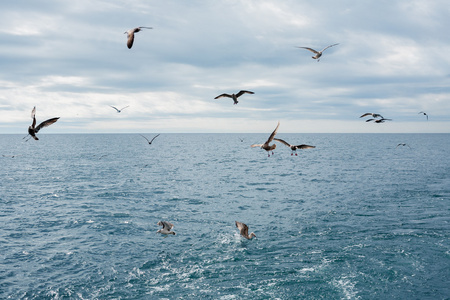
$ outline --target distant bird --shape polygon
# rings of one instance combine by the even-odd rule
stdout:
[[[56,122],[59,118],[59,117],[52,118],[45,121],[41,123],[36,127],[35,128],[36,122],[35,114],[36,112],[36,107],[32,108],[31,117],[33,120],[32,125],[28,127],[28,134],[36,140],[39,140],[36,135],[43,127],[47,127],[52,124]],[[28,140],[29,139],[25,140],[28,141]],[[25,139],[28,135],[25,138],[24,136]]]
[[[393,119],[388,119],[382,118],[380,119],[369,119],[365,121],[367,122],[374,121],[376,123],[384,123],[386,121],[390,121]]]
[[[134,33],[136,33],[140,31],[144,28],[148,29],[152,29],[152,27],[145,27],[141,26],[141,27],[134,28],[129,30],[123,33],[126,34],[127,34],[127,46],[130,50],[132,48],[134,40]]]
[[[174,227],[174,225],[166,221],[160,221],[156,224],[164,227],[156,232],[159,233],[167,235],[169,234],[176,235],[176,233],[170,230]]]
[[[248,231],[248,226],[246,224],[236,221],[235,222],[236,226],[239,230],[241,235],[247,239],[249,239],[249,240],[256,236],[252,231],[249,236]]]
[[[250,146],[253,147],[259,147],[267,151],[268,152],[268,156],[270,157],[269,150],[270,152],[271,150],[273,155],[273,151],[276,147],[276,144],[270,145],[269,145],[272,141],[277,132],[280,122],[278,122],[278,125],[269,137],[267,141],[263,144],[254,144]]]
[[[317,59],[318,63],[320,61],[320,57],[322,56],[323,51],[324,51],[329,48],[334,46],[339,45],[338,42],[337,44],[333,44],[326,47],[322,50],[321,51],[317,51],[311,48],[307,47],[297,47],[300,48],[306,49],[308,50],[316,54],[316,55],[311,58],[316,59]]]
[[[370,116],[369,115],[373,117],[374,118],[383,118],[380,114],[372,113],[366,113],[360,116],[360,118],[362,118],[366,116]]]
[[[155,136],[150,140],[145,137],[146,136],[140,135],[147,140],[148,144],[152,144],[153,140],[159,136],[161,134],[159,134]]]
[[[427,113],[426,113],[422,111],[417,114],[424,114],[422,115],[426,116],[428,122],[428,117]]]
[[[129,107],[129,105],[124,107],[120,109],[119,109],[115,107],[110,105],[110,107],[111,107],[117,111],[117,113],[119,113],[124,109],[128,107]]]
[[[396,148],[400,146],[409,146],[407,147],[411,148],[408,144],[404,143],[399,143],[396,147]]]
[[[275,138],[273,139],[276,141],[278,141],[291,148],[292,152],[291,153],[292,156],[295,151],[295,155],[297,156],[296,150],[299,149],[306,149],[315,148],[315,146],[308,145],[304,144],[298,145],[292,145],[281,139]]]
[[[240,138],[238,139],[242,142],[244,142],[244,139]]]
[[[244,94],[244,93],[253,94],[255,93],[251,91],[242,90],[235,94],[227,94],[225,93],[218,96],[213,99],[215,99],[222,98],[220,97],[225,97],[232,98],[234,102],[234,105],[238,103],[238,102],[237,98]]]

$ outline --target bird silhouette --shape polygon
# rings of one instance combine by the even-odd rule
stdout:
[[[270,145],[276,134],[280,124],[280,122],[278,122],[278,124],[274,131],[272,132],[267,141],[263,144],[255,144],[251,145],[252,149],[254,147],[259,147],[262,149],[266,150],[268,154],[268,157],[270,157],[270,155],[269,150],[270,152],[271,150],[273,155],[273,151],[276,147],[276,144],[274,144]]]
[[[407,147],[411,148],[408,144],[404,143],[400,143],[395,147],[398,148],[400,146],[409,146]]]
[[[417,114],[424,114],[422,115],[426,116],[428,122],[428,114],[422,111]]]
[[[379,114],[373,113],[366,113],[360,116],[360,118],[362,118],[366,116],[372,116],[374,118],[382,118],[384,117]]]
[[[383,118],[379,119],[372,119],[374,118],[366,120],[366,122],[370,122],[372,121],[376,123],[384,123],[386,121],[392,121],[392,119],[387,119]]]
[[[39,140],[37,136],[36,135],[42,128],[47,127],[56,122],[59,118],[59,117],[52,118],[45,121],[44,121],[37,126],[35,126],[36,124],[36,120],[35,116],[36,112],[36,107],[34,107],[31,113],[32,123],[28,128],[28,135],[23,138],[25,138],[29,135],[35,139],[35,140]],[[28,140],[29,139],[25,140],[28,141]]]
[[[324,51],[329,48],[334,46],[339,45],[337,42],[337,44],[333,44],[326,47],[320,51],[317,51],[311,48],[307,47],[297,47],[300,48],[306,49],[316,54],[317,55],[311,57],[314,59],[317,59],[318,63],[320,61],[320,57],[322,56],[323,51]]]
[[[124,109],[130,106],[126,106],[120,109],[119,109],[115,107],[110,105],[110,107],[111,107],[117,111],[117,113],[119,113]]]
[[[140,134],[141,136],[147,140],[148,144],[152,144],[153,140],[159,136],[161,134],[158,134],[151,139],[151,140],[148,139],[144,136]]]
[[[126,34],[127,34],[127,46],[130,50],[132,48],[134,40],[134,34],[140,31],[144,28],[148,29],[152,29],[152,27],[148,27],[140,26],[142,27],[137,27],[129,30],[123,33]]]
[[[292,145],[281,139],[275,138],[273,139],[276,141],[278,141],[289,147],[292,150],[291,155],[293,155],[295,151],[295,155],[297,156],[296,150],[299,149],[306,149],[315,148],[315,146],[308,145],[304,144],[298,145]]]
[[[244,94],[244,93],[253,94],[255,93],[253,92],[244,90],[242,90],[237,93],[238,94],[227,94],[225,93],[218,96],[213,99],[218,99],[222,97],[225,97],[232,98],[234,102],[234,104],[237,104],[238,102],[237,98]]]

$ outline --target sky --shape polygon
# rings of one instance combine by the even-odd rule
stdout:
[[[143,0],[67,1],[45,0],[16,0],[0,2],[0,133],[26,133],[31,121],[31,111],[35,105],[37,123],[53,117],[61,117],[57,122],[39,133],[270,133],[280,121],[280,133],[450,133],[450,7],[447,0],[348,1],[322,0],[311,1],[293,0],[171,0],[161,1]],[[127,49],[125,31],[138,26],[153,27],[136,33],[133,48]],[[240,97],[236,106],[230,98],[213,99],[223,93],[235,93],[243,89],[255,92]],[[377,124],[358,117],[367,112],[377,113],[392,120]],[[335,42],[340,44],[325,50],[319,62],[310,57],[314,54],[300,47],[309,47],[319,50]],[[129,107],[118,113],[109,106]],[[428,120],[420,111],[428,113]]]

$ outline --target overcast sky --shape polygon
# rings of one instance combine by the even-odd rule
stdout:
[[[0,2],[0,133],[25,133],[31,123],[30,112],[35,105],[37,122],[54,117],[61,117],[57,123],[45,129],[41,133],[96,133],[243,132],[271,132],[280,120],[279,132],[291,133],[313,132],[419,132],[450,132],[450,6],[447,0],[348,1],[324,0],[309,1],[293,0],[194,0],[186,1],[114,0],[96,1],[16,0]],[[382,124],[368,123],[358,117],[367,112],[378,113],[393,120]],[[149,26],[154,28],[136,33],[133,49],[127,49],[125,31],[138,26]],[[252,90],[254,95],[244,94],[235,106],[230,98],[213,99],[221,93],[237,93],[241,89]],[[319,50],[334,42],[340,44],[326,50],[319,62],[311,58],[312,53],[297,46],[305,46]],[[119,107],[130,106],[118,114],[108,105]],[[424,111],[430,116],[428,120],[419,111]]]

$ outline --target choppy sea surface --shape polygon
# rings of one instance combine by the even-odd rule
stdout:
[[[316,149],[298,150],[298,156],[292,155],[290,149],[280,144],[269,158],[263,149],[249,147],[252,143],[263,143],[269,134],[161,134],[150,146],[139,134],[39,134],[40,140],[24,142],[21,135],[0,135],[0,299],[450,299],[450,134],[280,134],[276,136],[292,143],[316,145]],[[235,226],[235,220],[246,223],[257,237],[250,241],[240,237]],[[157,233],[159,220],[172,222],[177,235],[165,237]],[[400,142],[408,145],[396,147]]]

